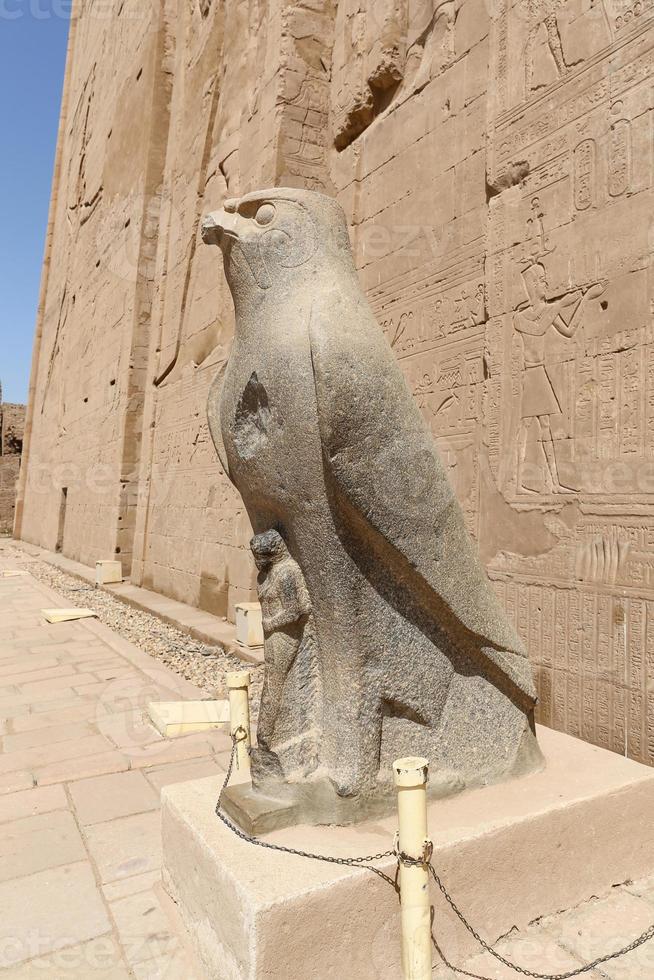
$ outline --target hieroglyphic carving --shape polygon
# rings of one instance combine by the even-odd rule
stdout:
[[[330,79],[329,69],[334,29],[332,5],[326,2],[316,4],[301,2],[287,5],[283,11],[284,27],[283,35],[286,70],[280,73],[280,123],[278,172],[275,176],[275,183],[287,183],[329,193],[331,185],[327,163],[327,150],[329,141]]]
[[[629,189],[631,154],[631,126],[629,120],[621,119],[611,124],[609,139],[608,184],[608,193],[613,197],[617,197],[625,193]]]
[[[530,201],[530,212],[526,222],[526,229],[523,253],[523,261],[528,264],[541,262],[548,253],[552,251],[550,240],[545,231],[544,214],[540,199],[536,196]]]
[[[545,579],[561,587],[574,583],[576,588],[606,587],[618,594],[638,595],[651,592],[654,596],[654,564],[651,553],[654,543],[654,518],[636,517],[617,519],[586,516],[565,532],[562,526],[555,529],[560,541],[557,546],[544,554],[528,557],[501,553],[493,561],[493,568],[504,573],[541,580]]]
[[[485,290],[483,282],[471,282],[425,296],[423,302],[411,309],[398,307],[385,311],[380,317],[382,327],[397,355],[401,357],[430,348],[437,342],[482,324],[485,318]]]
[[[508,62],[508,0],[498,0],[494,5],[494,14],[491,19],[491,65],[496,82],[495,93],[495,100],[498,111],[506,110],[508,97],[507,88]]]
[[[379,321],[401,364],[409,385],[426,420],[438,441],[439,448],[463,510],[467,528],[474,537],[477,533],[479,486],[478,446],[483,420],[482,404],[486,372],[484,360],[484,326],[486,318],[486,293],[480,254],[464,250],[452,254],[446,268],[432,261],[418,268],[410,281],[403,277],[370,290],[369,296]]]
[[[586,210],[594,204],[596,175],[595,170],[596,166],[595,155],[595,142],[591,139],[585,139],[574,149],[574,184],[575,206],[578,211]]]
[[[287,83],[298,90],[288,92],[288,101],[283,112],[288,121],[282,129],[284,163],[286,171],[308,188],[323,191],[328,188],[328,178],[326,164],[327,121],[329,104],[327,82],[324,78],[303,77],[297,85],[297,77],[291,74]]]
[[[636,20],[651,12],[654,8],[654,0],[634,0],[630,3],[618,5],[613,22],[616,33],[626,28],[632,27]]]
[[[653,628],[645,620],[654,608],[653,602],[584,590],[577,592],[555,584],[544,586],[512,576],[511,580],[502,577],[493,581],[509,615],[517,608],[516,626],[528,645],[539,683],[540,704],[539,717],[542,722],[642,761],[652,763],[652,722],[646,723],[647,712],[644,683],[647,667],[646,650],[651,664],[651,648],[646,644]],[[566,659],[560,658],[558,652],[559,643],[565,647]],[[509,585],[516,591],[509,600]]]
[[[613,533],[600,534],[593,538],[584,542],[580,547],[576,557],[576,573],[578,579],[590,582],[597,582],[609,584],[615,584],[624,571],[625,563],[628,557],[631,546],[630,541]]]

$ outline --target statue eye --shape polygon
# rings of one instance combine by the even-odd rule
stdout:
[[[260,225],[268,225],[273,221],[276,212],[274,206],[268,202],[259,207],[255,217],[256,222]]]

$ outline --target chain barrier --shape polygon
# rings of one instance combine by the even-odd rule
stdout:
[[[395,847],[391,850],[368,856],[343,858],[313,853],[261,840],[242,831],[222,812],[222,797],[230,782],[236,757],[238,743],[248,736],[243,728],[238,728],[232,735],[232,750],[225,779],[216,804],[215,813],[225,826],[241,840],[262,848],[332,864],[367,869],[392,886],[399,896],[400,892],[397,875],[394,879],[374,866],[373,862],[396,856],[398,862],[410,866],[421,866],[427,862],[432,877],[446,902],[467,931],[482,949],[505,966],[523,976],[539,980],[567,980],[587,973],[602,964],[630,953],[654,937],[654,924],[631,943],[617,951],[597,958],[588,964],[564,973],[544,974],[528,970],[513,963],[500,954],[477,933],[453,900],[431,862],[431,852],[425,854],[425,861],[417,860],[401,852]],[[432,929],[432,943],[446,967],[458,974],[477,980],[493,980],[485,976],[467,971],[450,963],[438,945]]]
[[[226,776],[219,797],[215,811],[220,820],[240,839],[261,848],[343,866],[361,867],[371,871],[390,884],[397,890],[396,882],[392,878],[373,866],[372,862],[391,857],[395,853],[391,850],[382,853],[361,857],[345,858],[316,854],[264,841],[249,835],[238,828],[221,810],[222,796],[228,785],[232,774],[238,742],[248,737],[243,728],[237,728],[232,735],[232,750]],[[239,732],[243,733],[239,738]]]

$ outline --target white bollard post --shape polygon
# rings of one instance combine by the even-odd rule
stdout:
[[[249,698],[249,688],[251,676],[248,671],[242,672],[230,672],[226,676],[230,709],[230,735],[237,735],[238,740],[237,749],[237,760],[238,768],[241,774],[250,775],[250,759],[248,751],[251,745]]]
[[[398,760],[394,763],[395,782],[398,792],[399,842],[399,853],[419,864],[407,863],[400,857],[399,872],[401,911],[402,949],[402,966],[404,980],[430,980],[432,975],[431,907],[429,888],[429,862],[431,855],[431,843],[428,837],[426,789],[428,774],[428,759],[411,757]]]

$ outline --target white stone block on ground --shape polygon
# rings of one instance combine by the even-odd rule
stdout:
[[[539,738],[548,763],[545,771],[429,804],[430,835],[434,843],[433,863],[455,901],[484,938],[493,943],[512,929],[522,930],[539,917],[569,909],[628,880],[636,880],[654,872],[654,770],[557,732],[539,729]],[[318,862],[265,850],[236,838],[213,814],[221,778],[210,778],[167,787],[163,792],[164,883],[176,902],[210,980],[285,980],[289,977],[317,980],[331,976],[359,980],[400,980],[400,936],[398,896],[388,884],[368,871]],[[340,856],[375,854],[391,848],[397,820],[395,816],[347,828],[299,826],[274,833],[265,839],[304,850]],[[436,939],[451,962],[459,964],[479,950],[432,885]],[[396,861],[389,859],[377,866],[394,877]]]
[[[261,647],[264,642],[261,605],[257,602],[238,603],[235,608],[236,616],[236,637],[239,644],[246,647]]]
[[[104,585],[121,583],[123,579],[122,570],[122,562],[113,560],[96,561],[96,576],[95,580],[97,585]]]
[[[67,622],[96,617],[97,615],[93,610],[81,608],[73,609],[43,609],[42,613],[48,623],[54,624]]]
[[[173,737],[225,726],[230,721],[229,703],[225,701],[203,701],[152,702],[148,703],[148,714],[153,724],[164,737]]]

